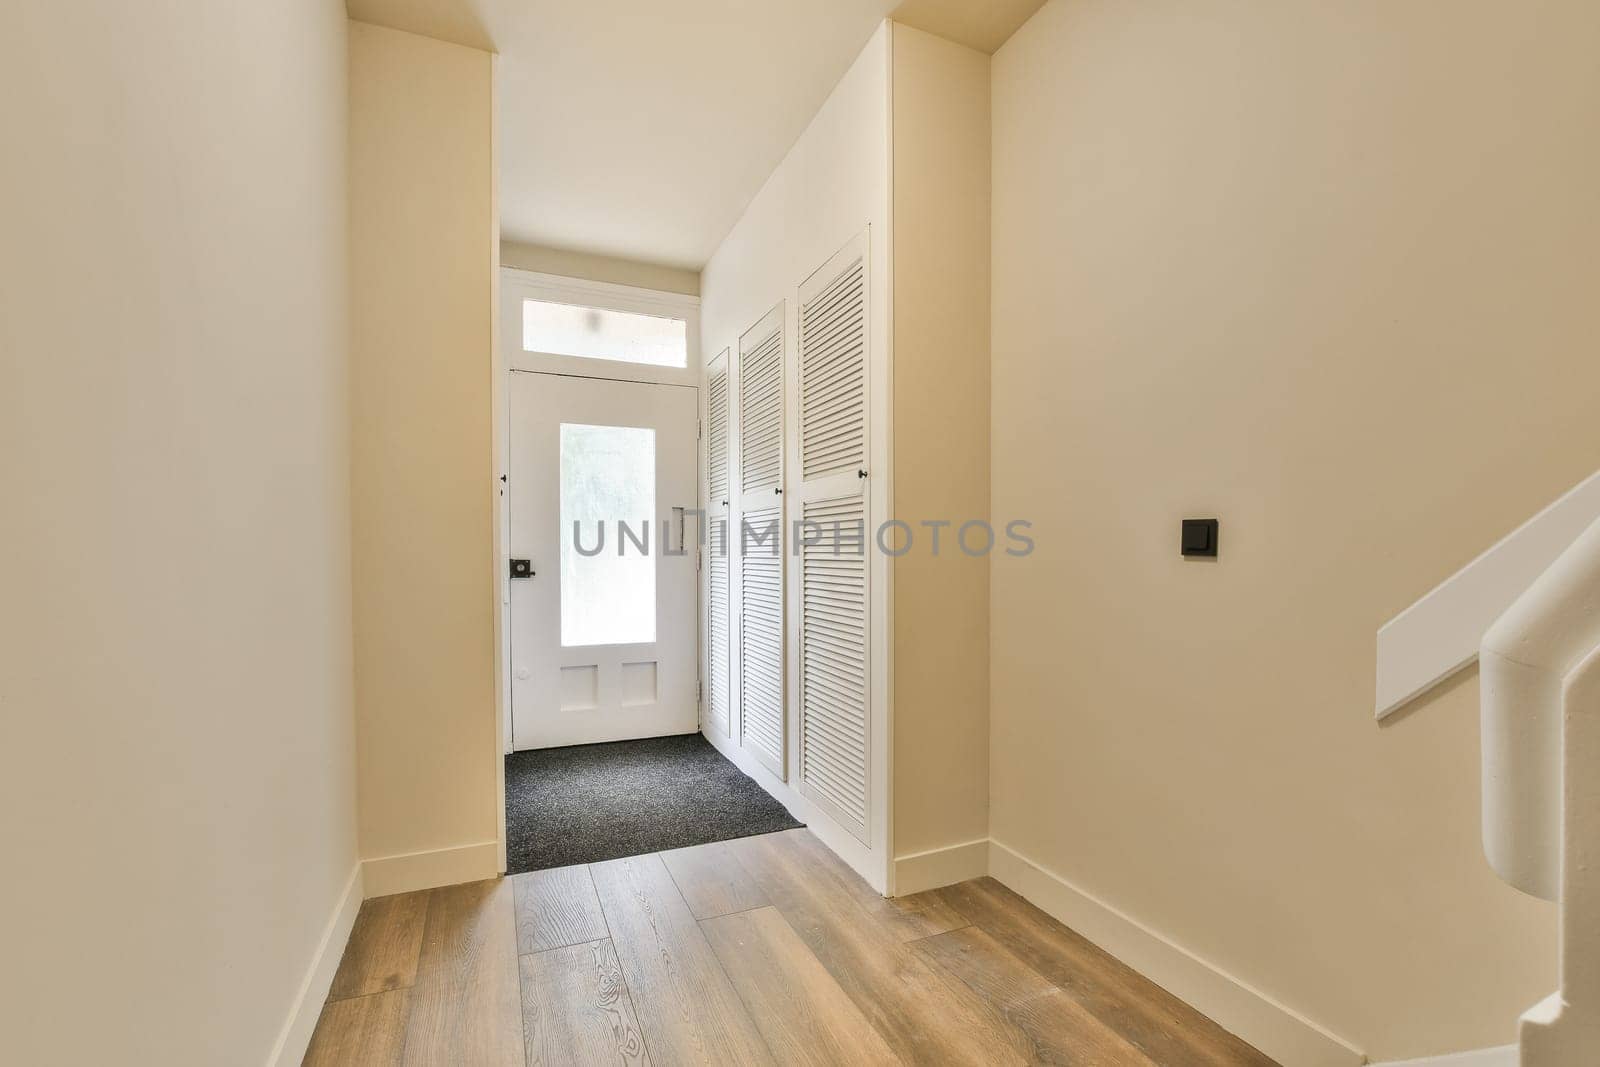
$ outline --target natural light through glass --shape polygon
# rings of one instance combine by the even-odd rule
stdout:
[[[687,366],[687,324],[685,320],[526,299],[523,303],[523,349],[531,352],[615,360],[658,366],[683,368]]]
[[[655,515],[655,433],[654,429],[562,423],[560,445],[561,642],[563,646],[648,643],[656,638],[656,543],[661,527]],[[637,541],[651,535],[648,552],[641,552],[633,540],[622,541],[620,524],[625,522]],[[593,551],[604,531],[604,549],[593,555],[581,554],[574,545],[574,521],[585,553]]]

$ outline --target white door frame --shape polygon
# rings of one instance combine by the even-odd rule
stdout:
[[[700,337],[700,302],[699,297],[604,282],[583,280],[502,266],[499,272],[497,352],[495,375],[496,522],[496,619],[500,620],[498,639],[497,688],[501,695],[499,749],[503,755],[513,752],[510,691],[512,665],[509,617],[510,582],[508,550],[509,510],[505,505],[510,443],[509,374],[519,369],[656,384],[675,384],[701,388],[703,360]],[[522,346],[522,300],[547,300],[619,311],[661,315],[685,319],[687,326],[687,365],[683,369],[525,351]],[[502,871],[505,867],[505,792],[502,774],[498,796]],[[697,628],[696,663],[703,658]],[[703,475],[697,475],[697,492],[703,493]],[[697,583],[697,619],[701,610]]]

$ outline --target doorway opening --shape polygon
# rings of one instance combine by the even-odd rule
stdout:
[[[699,733],[705,688],[698,604],[709,553],[727,548],[707,532],[702,476],[697,299],[506,269],[502,279],[502,350],[507,354],[505,383],[504,626],[507,873],[604,860],[799,826],[783,806],[726,759]]]
[[[696,608],[693,512],[697,511],[695,388],[513,370],[508,385],[509,421],[508,510],[510,527],[511,735],[516,751],[697,732]]]

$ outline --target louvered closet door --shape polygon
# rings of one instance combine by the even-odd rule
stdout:
[[[748,544],[741,554],[741,744],[777,775],[785,777],[785,726],[783,708],[783,641],[782,555],[775,542],[762,545]],[[746,513],[745,519],[752,526],[761,529],[781,523],[778,507]]]
[[[720,736],[730,736],[730,559],[727,534],[730,509],[730,484],[728,368],[729,354],[725,349],[711,364],[707,374],[705,425],[706,477],[705,602],[706,606],[706,702],[708,726]]]
[[[781,303],[741,337],[739,345],[739,507],[731,533],[739,565],[739,706],[740,744],[781,779],[788,779],[784,687],[783,450],[783,307]]]
[[[776,309],[740,340],[740,471],[742,496],[746,499],[758,495],[763,503],[780,492],[782,484],[783,402],[781,312]]]
[[[867,504],[867,246],[864,234],[817,271],[801,288],[799,324],[799,454],[802,477],[796,493],[801,522],[799,570],[799,759],[802,791],[860,839],[870,843],[870,773],[868,551],[870,528]]]

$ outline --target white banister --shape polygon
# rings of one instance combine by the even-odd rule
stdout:
[[[1523,891],[1561,903],[1560,989],[1523,1015],[1520,1032],[1521,1067],[1591,1067],[1600,1061],[1600,522],[1594,522],[1554,561],[1487,631],[1480,649],[1484,848],[1490,864],[1502,878]]]
[[[1587,526],[1600,518],[1600,475],[1598,471],[1558,499],[1379,629],[1376,642],[1375,717],[1381,720],[1476,661],[1482,633]]]

